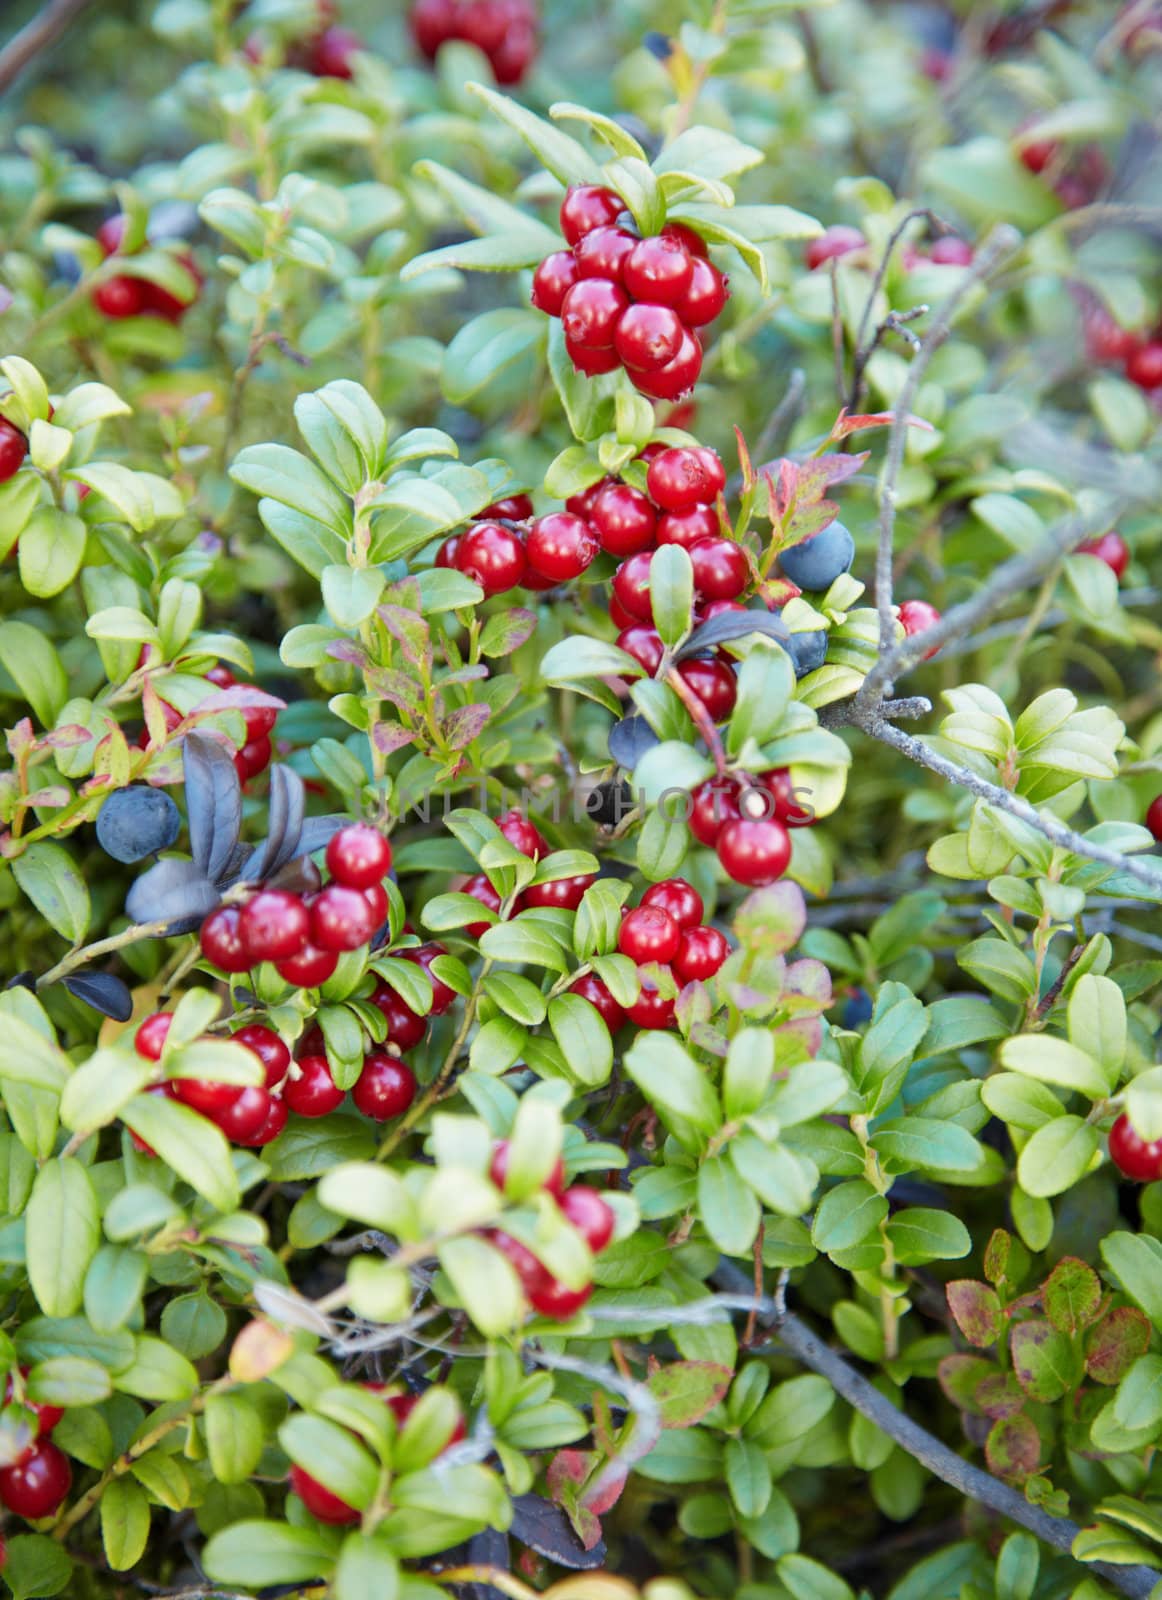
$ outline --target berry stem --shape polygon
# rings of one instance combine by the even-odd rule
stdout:
[[[727,761],[721,738],[702,701],[689,686],[676,669],[670,668],[665,674],[665,682],[678,694],[706,743],[714,760],[717,773],[723,776],[727,770]]]

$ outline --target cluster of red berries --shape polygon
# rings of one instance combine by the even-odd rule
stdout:
[[[294,1464],[290,1470],[290,1485],[309,1512],[319,1521],[336,1526],[351,1526],[361,1521],[361,1513],[329,1490],[301,1466]],[[378,1382],[367,1382],[360,1385],[363,1389],[380,1395],[394,1417],[397,1428],[402,1428],[419,1401],[420,1396],[404,1393],[388,1393],[386,1384]],[[466,1438],[466,1428],[462,1415],[457,1421],[444,1450]]]
[[[192,255],[185,252],[175,257],[193,279],[196,286],[189,299],[181,299],[163,288],[142,278],[125,274],[106,279],[93,292],[93,305],[107,318],[117,320],[140,316],[155,316],[176,324],[196,302],[204,279]],[[96,237],[106,259],[122,254],[128,219],[121,213],[108,219],[99,227]]]
[[[721,931],[704,924],[704,904],[698,891],[686,879],[674,878],[655,883],[644,892],[639,906],[624,911],[618,938],[618,950],[639,965],[640,995],[624,1013],[636,1026],[652,1030],[669,1028],[674,1023],[675,1001],[661,992],[670,985],[655,982],[653,967],[672,977],[679,990],[693,981],[707,981],[716,974],[730,954],[730,946]]]
[[[229,974],[245,973],[262,962],[272,962],[285,981],[304,988],[317,987],[334,973],[340,954],[366,946],[387,918],[388,903],[382,880],[389,874],[392,857],[390,842],[375,828],[361,822],[342,828],[328,843],[325,858],[331,881],[309,898],[278,888],[262,888],[239,905],[222,905],[204,920],[200,934],[202,954],[216,967]]]
[[[428,60],[434,61],[441,46],[448,41],[461,41],[475,46],[488,58],[494,77],[500,85],[518,84],[537,55],[537,10],[534,0],[416,0],[409,17],[409,25],[417,47]]]
[[[1162,402],[1162,323],[1147,335],[1121,328],[1104,308],[1096,306],[1089,308],[1085,317],[1086,351],[1092,360],[1109,365],[1120,365],[1127,379],[1141,389]]]
[[[581,874],[529,886],[517,896],[510,912],[514,915],[528,908],[551,908],[575,911],[596,877],[591,874]],[[497,826],[510,845],[534,861],[549,852],[549,845],[535,825],[514,807],[497,819]],[[459,887],[459,892],[468,895],[493,912],[500,912],[502,899],[485,873],[478,873],[465,880]],[[465,932],[470,938],[479,939],[491,924],[485,921],[466,925]]]
[[[232,1041],[246,1047],[261,1061],[264,1071],[264,1084],[241,1087],[219,1081],[176,1077],[150,1086],[146,1091],[183,1103],[216,1125],[231,1143],[256,1148],[271,1143],[284,1130],[289,1109],[280,1091],[291,1064],[290,1052],[277,1034],[261,1024],[248,1024],[232,1036]],[[137,1053],[149,1061],[160,1062],[173,1019],[171,1013],[157,1012],[146,1018],[137,1029],[133,1042]],[[131,1134],[133,1144],[141,1153],[152,1157],[156,1152],[135,1134]]]
[[[774,768],[745,778],[728,774],[706,780],[692,792],[689,828],[700,843],[715,850],[727,877],[747,887],[766,887],[780,879],[788,866],[792,850],[789,829],[811,825],[816,819],[814,811],[800,800],[787,768]]]
[[[490,1230],[484,1235],[506,1258],[513,1267],[529,1305],[540,1315],[558,1320],[567,1320],[583,1307],[592,1294],[592,1283],[573,1290],[553,1276],[527,1247],[503,1230]],[[584,1185],[565,1187],[563,1166],[559,1157],[541,1188],[553,1198],[564,1216],[585,1240],[592,1254],[597,1255],[609,1244],[616,1226],[613,1210],[597,1191]],[[509,1143],[501,1140],[494,1148],[489,1175],[497,1189],[505,1191],[509,1164]]]
[[[562,322],[567,352],[577,370],[591,376],[625,368],[638,392],[656,400],[679,400],[693,389],[702,368],[702,346],[696,330],[708,326],[720,314],[728,297],[727,280],[709,260],[705,241],[682,222],[667,223],[658,235],[641,238],[619,194],[598,186],[570,187],[560,207],[560,225],[570,249],[553,252],[535,268],[531,304]]]
[[[532,501],[524,493],[498,501],[483,510],[464,533],[445,539],[436,557],[436,566],[456,569],[479,583],[488,597],[519,587],[542,592],[581,576],[595,558],[600,548],[591,528],[580,518],[566,510],[534,518]]]
[[[0,417],[0,484],[7,482],[16,474],[28,455],[29,443],[25,434],[5,418]]]
[[[365,48],[364,41],[352,30],[336,25],[337,9],[332,0],[316,0],[316,15],[315,26],[311,33],[293,44],[287,51],[287,65],[315,76],[350,80],[353,75],[353,56]],[[262,34],[254,33],[243,44],[243,54],[252,64],[260,64],[265,53],[266,42]]]
[[[1080,148],[1066,147],[1054,140],[1034,140],[1023,143],[1018,152],[1020,161],[1027,171],[1044,179],[1067,208],[1075,209],[1092,203],[1109,178],[1108,164],[1101,150],[1095,145],[1087,145]]]
[[[53,1515],[64,1501],[71,1487],[72,1475],[68,1459],[50,1437],[65,1413],[62,1407],[30,1400],[21,1393],[21,1403],[34,1419],[36,1434],[34,1441],[15,1461],[0,1469],[0,1503],[14,1513],[30,1521]],[[5,1387],[3,1401],[5,1408],[17,1399],[13,1373],[9,1373]],[[22,1385],[28,1369],[22,1367],[19,1371]]]
[[[868,241],[859,229],[849,225],[837,224],[828,228],[819,236],[809,241],[804,250],[804,261],[809,270],[815,270],[827,262],[868,248]],[[953,234],[935,239],[927,248],[906,242],[900,256],[906,271],[911,271],[924,264],[963,266],[971,265],[974,259],[973,246]]]

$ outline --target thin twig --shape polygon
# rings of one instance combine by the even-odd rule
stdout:
[[[67,30],[70,24],[88,4],[91,0],[52,0],[17,33],[0,52],[0,94],[4,93],[14,81],[37,56],[52,46]]]

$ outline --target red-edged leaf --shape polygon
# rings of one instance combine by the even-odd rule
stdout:
[[[648,1379],[648,1387],[659,1403],[663,1429],[673,1429],[690,1427],[701,1421],[723,1398],[734,1375],[730,1368],[715,1363],[698,1361],[685,1361],[671,1364],[654,1372]]]
[[[742,475],[744,492],[748,492],[753,486],[756,481],[756,477],[752,461],[747,444],[739,427],[735,425],[734,427]]]
[[[895,414],[891,412],[850,416],[845,411],[841,411],[829,437],[836,440],[844,438],[852,433],[891,426],[895,420]],[[930,423],[909,413],[906,424],[930,431],[934,431]]]
[[[946,1291],[949,1307],[960,1330],[970,1344],[983,1348],[995,1343],[1003,1330],[1004,1320],[999,1298],[995,1292],[985,1284],[975,1280],[955,1280],[947,1285]]]
[[[1041,1460],[1041,1440],[1035,1425],[1027,1415],[1017,1414],[997,1421],[990,1431],[985,1448],[989,1468],[995,1475],[1010,1481],[1021,1482],[1035,1472]]]
[[[1118,1384],[1136,1360],[1147,1351],[1151,1336],[1151,1325],[1145,1315],[1135,1307],[1121,1306],[1109,1311],[1088,1333],[1085,1345],[1087,1374],[1097,1383],[1110,1386]]]

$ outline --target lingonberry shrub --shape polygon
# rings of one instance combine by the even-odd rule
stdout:
[[[0,528],[0,896],[7,960],[0,995],[1,1575],[14,1596],[247,1595],[752,1600],[1086,1600],[1158,1586],[1162,1178],[1158,629],[1162,282],[1147,125],[1162,91],[1158,17],[1081,0],[1024,8],[696,6],[539,9],[523,0],[165,2],[45,9],[0,56]]]

